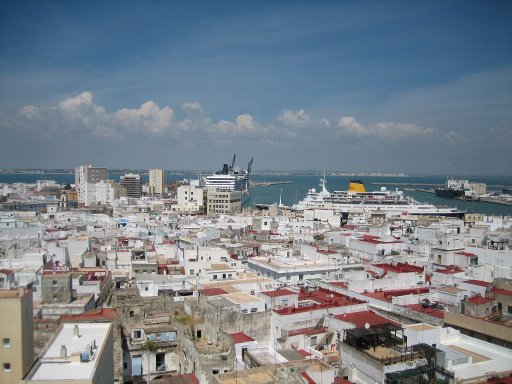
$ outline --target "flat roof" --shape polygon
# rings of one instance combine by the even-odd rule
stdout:
[[[298,295],[298,292],[294,292],[287,289],[280,289],[273,291],[269,291],[261,292],[261,294],[271,297],[275,297],[293,295]]]
[[[406,326],[406,328],[411,329],[415,331],[419,331],[432,330],[437,328],[433,326],[432,325],[424,323],[418,323],[420,324],[415,324]]]
[[[258,301],[259,302],[263,301],[263,300],[253,295],[248,294],[244,292],[234,292],[224,295],[223,297],[234,302],[238,304],[242,303],[246,303]]]
[[[443,286],[445,287],[441,287],[433,288],[433,290],[440,292],[451,294],[456,294],[461,292],[465,292],[466,290],[455,287],[449,286]]]
[[[335,317],[340,320],[346,322],[352,323],[358,328],[364,328],[366,324],[369,324],[370,326],[383,324],[390,323],[397,325],[397,323],[378,315],[371,311],[361,311],[357,312],[336,315]]]
[[[32,375],[26,377],[29,380],[54,380],[71,379],[80,380],[92,378],[95,371],[98,359],[92,358],[85,362],[71,362],[71,355],[75,353],[80,353],[86,351],[86,346],[94,340],[97,347],[95,354],[101,354],[111,327],[111,323],[64,323],[58,333],[49,345],[35,367]],[[61,346],[66,346],[68,358],[60,358]],[[76,324],[79,329],[80,337],[76,338],[73,337],[73,329]]]
[[[242,332],[240,332],[231,334],[230,335],[233,339],[235,344],[241,343],[254,341],[255,340]]]

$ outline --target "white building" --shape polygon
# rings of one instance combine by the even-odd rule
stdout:
[[[78,324],[66,323],[60,327],[55,336],[49,343],[41,355],[20,383],[73,383],[77,382],[91,384],[114,383],[113,341],[113,331],[111,323],[82,323]]]
[[[204,205],[204,190],[203,188],[193,184],[189,184],[177,187],[177,204],[172,206],[172,211],[185,212],[197,212],[201,211]]]
[[[96,183],[103,180],[107,180],[107,168],[100,168],[94,167],[90,164],[85,164],[75,168],[75,188],[78,194],[78,203],[85,203],[85,196],[87,187],[87,183]]]

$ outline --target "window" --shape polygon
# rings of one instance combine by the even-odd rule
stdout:
[[[147,287],[146,285],[144,288],[145,291],[148,291],[149,289],[148,285]]]
[[[312,346],[316,346],[317,344],[317,336],[312,336],[310,339],[310,345]]]
[[[242,312],[244,314],[245,314],[249,311],[246,309],[242,309],[241,313]]]
[[[257,308],[251,308],[251,313],[253,313],[257,312]]]
[[[194,269],[190,269],[190,275],[194,275]]]
[[[129,317],[134,317],[134,312],[135,311],[131,310],[129,312]]]
[[[123,369],[127,369],[128,368],[128,364],[126,363],[127,362],[123,363]]]
[[[3,338],[3,347],[7,347],[6,348],[11,346],[11,343],[10,338]]]
[[[3,363],[3,371],[6,372],[11,372],[11,364],[9,363]]]
[[[52,284],[54,285],[52,286],[57,286],[58,284],[57,280],[53,280]]]
[[[140,339],[142,336],[141,330],[135,330],[133,333],[133,337],[137,339]]]
[[[217,275],[213,275],[213,280],[216,280],[217,279]]]

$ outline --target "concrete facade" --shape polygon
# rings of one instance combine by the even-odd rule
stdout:
[[[5,384],[18,382],[30,367],[34,359],[34,347],[32,307],[32,290],[22,288],[14,290],[0,290],[0,383]]]

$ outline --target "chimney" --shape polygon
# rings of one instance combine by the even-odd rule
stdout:
[[[67,349],[65,345],[62,345],[60,351],[60,357],[63,358],[67,358]]]
[[[73,330],[73,337],[74,339],[78,339],[80,337],[79,328],[77,324],[75,324]]]

